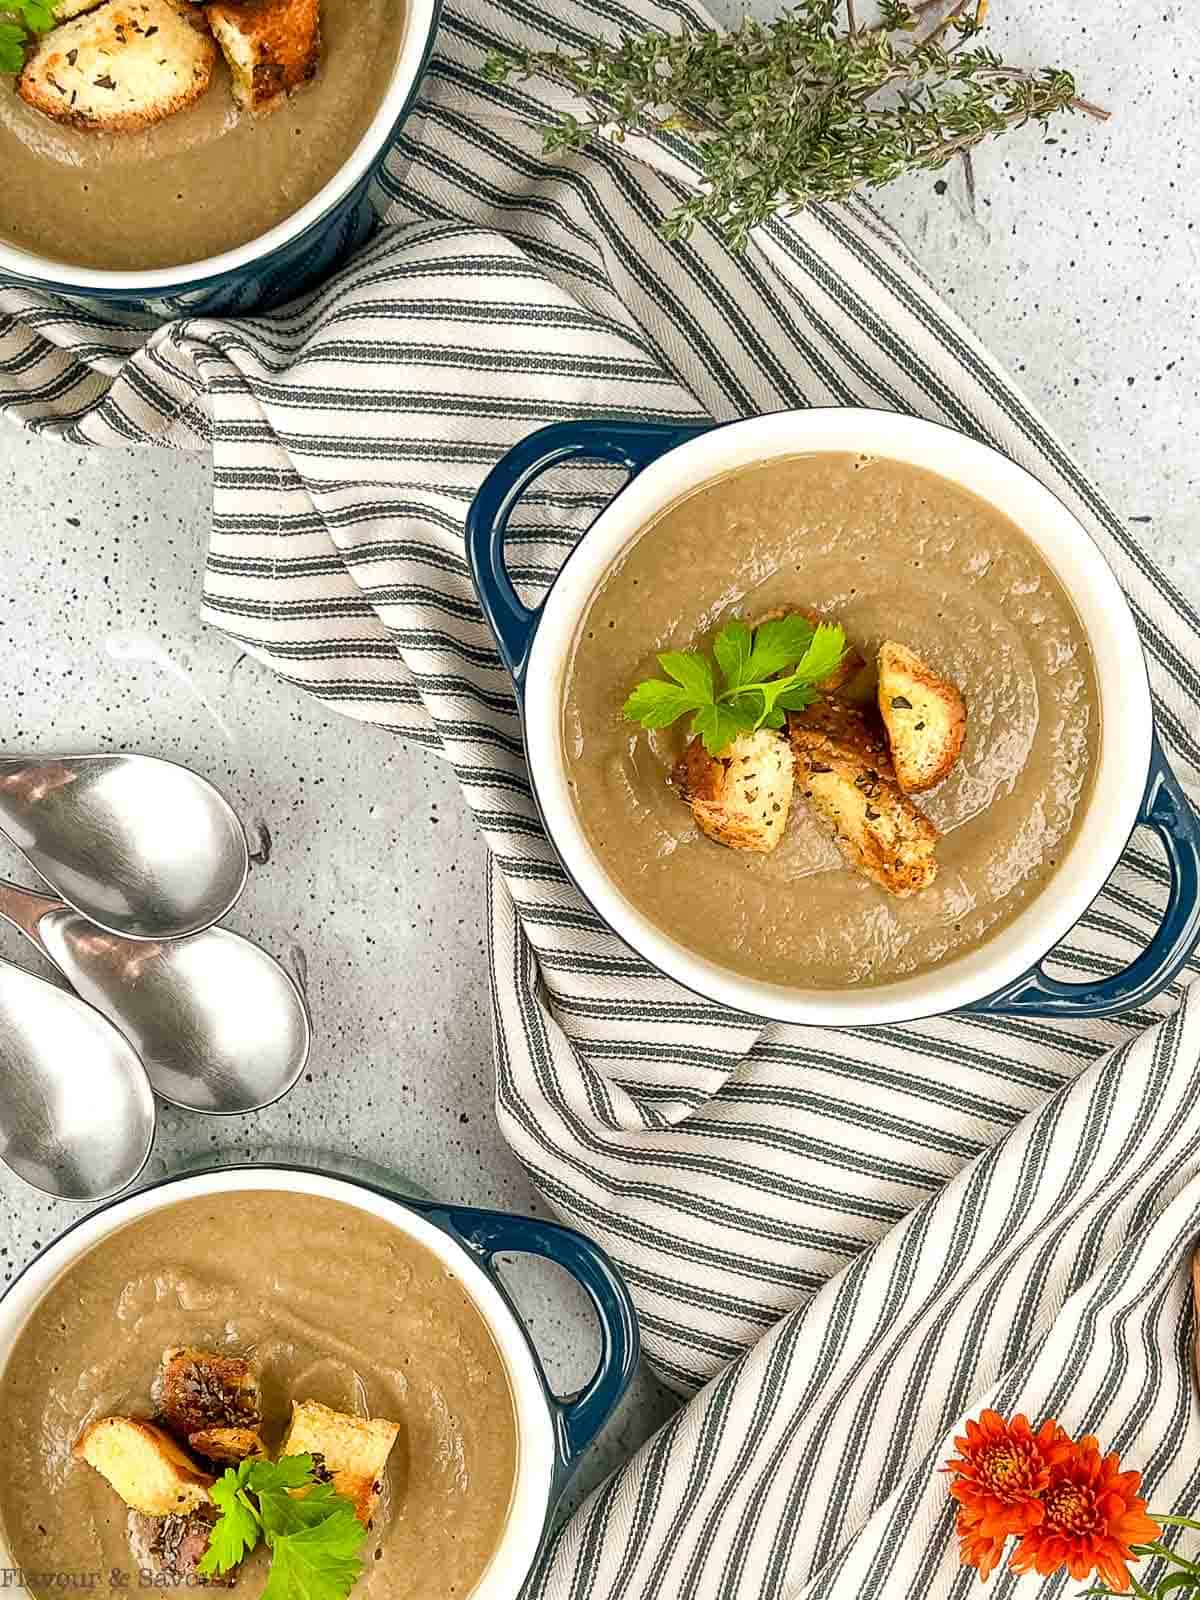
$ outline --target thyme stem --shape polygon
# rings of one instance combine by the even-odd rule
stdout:
[[[945,4],[947,0],[912,0],[907,9],[914,21],[918,21],[933,10],[941,9]],[[875,33],[884,33],[892,31],[891,25],[885,21],[880,21],[864,31]]]
[[[1072,112],[1107,121],[1108,112],[1078,94],[1072,75],[1060,69],[1031,70],[1009,65],[978,41],[987,11],[986,0],[878,0],[880,21],[864,24],[856,0],[795,0],[792,7],[768,24],[747,17],[734,30],[645,31],[614,42],[596,41],[577,53],[559,50],[493,54],[485,69],[492,81],[543,75],[575,92],[590,110],[586,119],[567,112],[545,135],[548,150],[578,149],[599,133],[683,138],[698,169],[699,187],[663,224],[667,237],[684,237],[697,225],[717,227],[738,250],[753,227],[816,203],[842,200],[915,171],[936,169],[994,136]]]
[[[927,46],[937,43],[947,32],[963,15],[969,5],[976,5],[977,0],[957,0],[950,11],[921,39],[922,46]]]

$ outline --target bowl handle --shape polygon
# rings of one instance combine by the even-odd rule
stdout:
[[[1153,740],[1149,776],[1137,823],[1154,828],[1166,849],[1170,875],[1170,893],[1161,926],[1144,953],[1125,970],[1097,982],[1067,983],[1046,976],[1039,963],[1000,992],[963,1009],[1003,1016],[1099,1017],[1117,1014],[1146,1003],[1168,986],[1187,962],[1200,938],[1200,820],[1170,767],[1155,734]]]
[[[532,433],[504,455],[483,481],[468,513],[466,525],[466,553],[472,577],[486,617],[498,641],[501,655],[519,693],[523,686],[529,651],[542,608],[529,609],[520,601],[506,567],[504,549],[509,520],[519,500],[541,474],[564,461],[583,458],[605,461],[624,468],[631,478],[666,451],[709,428],[711,424],[684,425],[597,420],[553,424]]]
[[[602,1350],[596,1370],[585,1386],[574,1396],[560,1397],[554,1393],[534,1352],[554,1421],[562,1477],[569,1475],[614,1410],[629,1383],[638,1362],[640,1343],[635,1310],[623,1281],[604,1252],[579,1232],[552,1221],[473,1208],[437,1205],[416,1207],[446,1227],[482,1264],[509,1298],[492,1264],[497,1253],[537,1254],[563,1267],[585,1291],[599,1320]]]

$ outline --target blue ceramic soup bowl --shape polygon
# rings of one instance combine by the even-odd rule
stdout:
[[[370,187],[416,95],[434,43],[441,0],[406,0],[402,35],[389,87],[368,129],[337,174],[299,210],[257,238],[221,255],[172,267],[141,270],[100,270],[42,257],[0,239],[0,283],[16,284],[163,320],[177,315],[252,313],[286,302],[324,279],[371,234],[377,219],[370,197]]]
[[[569,876],[609,926],[650,963],[698,994],[753,1015],[798,1023],[851,1027],[897,1023],[962,1010],[1026,1016],[1106,1016],[1142,1005],[1173,981],[1200,940],[1200,822],[1159,748],[1142,648],[1127,600],[1095,543],[1069,509],[1028,471],[998,451],[941,425],[892,413],[853,407],[775,413],[719,426],[602,421],[556,424],[532,434],[501,459],[483,483],[467,518],[467,554],[481,603],[517,690],[531,781],[545,827]],[[989,938],[928,971],[878,983],[837,989],[793,987],[745,976],[700,955],[648,919],[610,879],[576,812],[562,746],[563,696],[576,634],[593,595],[626,550],[666,508],[727,472],[816,451],[863,453],[933,471],[994,505],[1020,528],[1062,583],[1087,634],[1095,669],[1102,734],[1093,779],[1067,850],[1040,892]],[[1098,896],[1139,824],[1156,830],[1167,856],[1170,884],[1167,912],[1146,949],[1126,970],[1066,983],[1045,972],[1044,961]],[[593,459],[620,466],[630,478],[575,547],[540,606],[530,609],[518,597],[505,565],[505,533],[522,497],[547,469],[572,459]]]
[[[489,1330],[506,1373],[516,1422],[518,1465],[505,1530],[469,1600],[517,1600],[541,1548],[555,1505],[573,1470],[618,1403],[636,1367],[640,1347],[635,1314],[623,1282],[604,1253],[578,1232],[547,1220],[415,1199],[370,1183],[289,1164],[246,1163],[175,1176],[137,1190],[96,1209],[48,1244],[0,1298],[0,1378],[19,1334],[42,1297],[94,1246],[137,1220],[189,1200],[256,1191],[314,1196],[354,1207],[428,1249],[460,1284]],[[535,1254],[562,1266],[584,1290],[600,1323],[601,1353],[594,1375],[577,1394],[565,1398],[555,1395],[524,1326],[494,1267],[496,1256]],[[0,1528],[0,1569],[14,1566]]]

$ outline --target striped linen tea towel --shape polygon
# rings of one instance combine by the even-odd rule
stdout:
[[[576,45],[600,31],[706,20],[692,7],[646,0],[560,0],[540,11],[515,0],[450,0],[424,91],[381,180],[385,228],[329,285],[281,311],[238,322],[189,317],[147,335],[91,309],[16,288],[0,290],[0,398],[10,416],[76,443],[210,447],[216,482],[203,614],[267,664],[334,707],[443,752],[487,838],[498,1112],[505,1134],[557,1212],[602,1242],[622,1266],[637,1303],[648,1357],[665,1380],[694,1399],[560,1529],[529,1592],[539,1600],[744,1600],[965,1595],[975,1580],[957,1567],[949,1499],[934,1472],[962,1415],[989,1403],[1091,1430],[1143,1468],[1155,1506],[1200,1506],[1200,1415],[1190,1374],[1189,1248],[1200,1229],[1199,1001],[1184,984],[1116,1021],[1053,1023],[949,1016],[903,1027],[836,1031],[767,1025],[715,1008],[658,976],[609,935],[566,881],[537,823],[510,686],[474,599],[463,556],[464,512],[488,467],[535,426],[580,415],[722,420],[791,406],[870,405],[928,416],[996,444],[1047,482],[1090,528],[1123,582],[1143,634],[1163,740],[1183,782],[1198,792],[1200,618],[1147,559],[1034,410],[865,207],[854,203],[763,228],[740,259],[708,232],[669,248],[655,230],[690,182],[686,153],[667,138],[547,160],[539,132],[563,102],[545,83],[487,85],[480,67],[495,44]],[[1165,896],[1166,868],[1137,836],[1110,885],[1056,958],[1062,975],[1114,970],[1145,945]],[[578,464],[544,480],[522,504],[509,549],[515,577],[536,597],[616,485],[600,468]]]

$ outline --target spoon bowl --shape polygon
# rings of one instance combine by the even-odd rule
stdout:
[[[128,1041],[104,1016],[66,991],[7,962],[0,962],[0,1159],[26,1182],[62,1199],[97,1200],[110,1197],[130,1185],[145,1165],[154,1137],[156,1121],[154,1099],[145,1070]]]
[[[141,1058],[154,1092],[178,1108],[229,1116],[257,1110],[279,1099],[296,1083],[308,1059],[312,1030],[304,998],[285,968],[258,945],[224,928],[211,928],[181,942],[130,941],[97,928],[67,905],[0,880],[0,913],[51,959],[82,998],[106,1016],[128,1039]]]
[[[130,940],[181,939],[209,928],[229,911],[244,889],[249,865],[246,837],[237,815],[213,785],[180,765],[157,758],[127,754],[50,757],[11,756],[0,759],[0,826],[62,900],[97,926]]]

